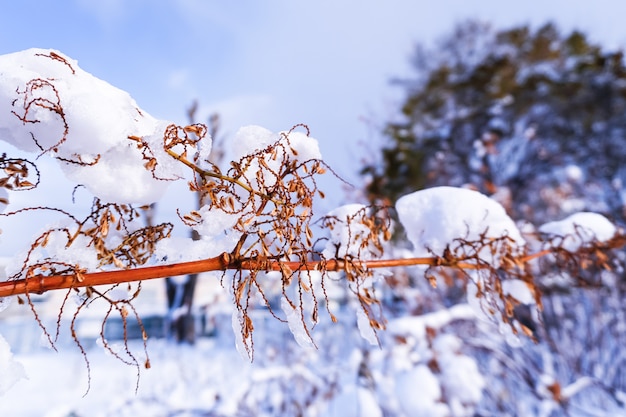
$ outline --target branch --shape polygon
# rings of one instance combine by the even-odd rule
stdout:
[[[183,155],[180,155],[170,149],[166,149],[166,152],[172,157],[185,165],[194,171],[194,172],[202,177],[210,177],[233,183],[237,185],[252,194],[257,195],[265,200],[269,200],[277,204],[281,204],[281,202],[274,199],[267,195],[256,190],[237,179],[218,173],[202,169],[195,164],[186,159]]]
[[[0,282],[0,297],[29,293],[42,293],[51,290],[86,287],[163,278],[201,272],[223,270],[228,269],[230,256],[225,253],[218,257],[197,261],[122,270],[78,274],[44,276],[36,275],[22,279]]]
[[[48,276],[36,275],[22,279],[0,282],[0,297],[4,297],[29,293],[39,294],[52,290],[98,286],[138,281],[214,271],[223,271],[231,269],[242,270],[251,270],[280,271],[285,269],[298,270],[311,270],[340,271],[345,269],[347,261],[335,259],[324,261],[315,261],[305,262],[261,261],[253,259],[239,260],[226,252],[216,257],[203,260],[122,270]],[[416,258],[361,261],[352,261],[351,265],[368,269],[420,265],[453,267],[465,269],[480,269],[486,267],[472,263],[448,261],[439,257],[423,257]]]

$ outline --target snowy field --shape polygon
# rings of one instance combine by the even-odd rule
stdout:
[[[21,335],[23,344],[14,357],[24,366],[27,378],[19,382],[0,398],[0,415],[31,417],[110,416],[333,416],[382,416],[384,412],[410,416],[449,415],[450,408],[436,402],[445,387],[448,396],[457,397],[459,410],[453,415],[471,415],[468,409],[461,413],[460,400],[474,402],[480,398],[483,381],[472,359],[454,353],[458,339],[450,334],[441,338],[440,353],[450,359],[449,369],[436,376],[423,364],[427,358],[425,324],[434,328],[448,324],[451,320],[471,317],[473,313],[462,306],[451,312],[418,318],[406,318],[391,323],[389,333],[410,338],[412,342],[402,346],[378,349],[363,340],[355,329],[354,323],[326,324],[322,339],[318,337],[319,349],[306,349],[297,345],[287,327],[266,314],[255,332],[255,360],[251,363],[237,353],[228,317],[223,316],[215,338],[201,338],[195,346],[178,345],[162,340],[149,340],[148,347],[152,369],[142,370],[138,381],[136,367],[124,365],[95,342],[87,349],[91,379],[89,383],[84,359],[70,341],[59,344],[59,352],[41,347],[24,337],[24,332],[37,339],[41,333],[28,321]],[[143,360],[143,345],[137,341],[130,343],[130,350]],[[4,323],[0,330],[9,336],[8,325]],[[388,337],[383,336],[383,343],[387,344]],[[355,313],[342,315],[353,318]]]

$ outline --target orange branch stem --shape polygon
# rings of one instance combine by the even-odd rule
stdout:
[[[249,260],[235,261],[231,255],[224,253],[217,257],[203,260],[122,270],[85,273],[81,274],[80,278],[74,274],[48,276],[38,275],[16,280],[0,282],[0,297],[10,296],[28,293],[42,293],[52,290],[98,286],[162,278],[213,271],[233,269],[279,271],[286,267],[292,270],[314,270],[339,271],[344,269],[346,262],[342,260],[314,261],[304,263],[298,262],[264,261]],[[465,269],[481,269],[479,265],[461,262],[455,263],[447,263],[440,258],[432,257],[416,258],[364,261],[354,261],[353,264],[360,265],[365,268],[380,268],[419,265],[455,267]]]
[[[534,253],[528,255],[520,259],[522,263],[526,263],[532,260],[549,254],[553,251],[549,249],[544,249],[544,250]]]
[[[75,274],[46,276],[39,275],[16,280],[0,282],[0,297],[29,293],[43,293],[50,290],[73,288],[88,287],[138,281],[190,274],[208,271],[215,271],[228,269],[229,257],[226,253],[218,257],[196,261],[123,270],[97,272],[81,274],[80,281]]]

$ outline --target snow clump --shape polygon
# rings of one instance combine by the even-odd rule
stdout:
[[[290,159],[302,162],[314,159],[322,159],[322,157],[317,140],[308,136],[304,133],[300,131],[294,131],[274,133],[267,129],[260,126],[252,125],[240,128],[231,142],[232,144],[232,160],[237,160],[243,157],[263,150],[277,142],[284,145],[288,145],[287,149],[289,149],[288,155]]]
[[[367,206],[360,204],[346,204],[331,211],[325,216],[330,234],[322,254],[325,259],[356,259],[364,261],[380,258],[382,253],[370,240],[372,231],[363,221],[371,214]],[[348,303],[355,310],[357,318],[357,326],[362,337],[372,345],[379,345],[378,337],[370,322],[370,318],[356,295],[360,291],[373,291],[376,283],[382,277],[391,273],[388,269],[381,268],[373,271],[372,276],[368,276],[358,282],[349,282],[350,291],[347,291]],[[328,272],[332,280],[339,280],[340,274],[335,272]]]
[[[443,186],[418,191],[401,197],[396,204],[399,219],[406,231],[409,240],[413,245],[414,254],[419,257],[436,256],[443,256],[446,249],[452,250],[461,249],[459,238],[469,242],[478,241],[483,237],[497,239],[508,237],[494,254],[487,246],[478,253],[479,258],[496,268],[500,263],[500,256],[505,249],[510,249],[514,252],[522,252],[526,243],[514,222],[499,203],[478,192],[468,189]],[[504,248],[503,244],[510,245],[510,248]]]
[[[605,242],[613,238],[617,231],[616,226],[601,214],[589,212],[580,212],[571,215],[563,220],[546,223],[539,228],[540,232],[551,237],[561,237],[563,240],[555,239],[554,244],[559,245],[564,249],[570,252],[576,252],[583,246],[587,245],[595,241],[600,242]]]
[[[170,122],[157,120],[139,107],[127,92],[117,88],[81,69],[76,61],[55,50],[47,49],[30,49],[0,56],[0,113],[8,116],[0,119],[0,138],[23,151],[45,154],[57,159],[65,175],[74,182],[85,185],[95,196],[110,202],[147,204],[159,200],[169,183],[156,178],[178,179],[178,163],[163,152],[163,134]],[[149,145],[154,157],[161,162],[154,173],[144,167],[146,161],[134,141],[129,140],[129,136],[142,137]]]
[[[399,220],[405,228],[408,238],[414,246],[413,253],[418,257],[444,257],[448,254],[456,258],[470,257],[463,262],[480,262],[497,269],[502,263],[503,256],[516,256],[524,253],[526,243],[520,231],[501,205],[483,194],[468,189],[449,187],[437,187],[420,191],[401,197],[396,204]],[[478,317],[489,321],[493,320],[487,306],[498,306],[503,311],[503,302],[492,294],[481,291],[494,277],[491,270],[486,269],[464,270],[471,280],[467,287],[467,297],[468,303]],[[505,294],[510,295],[522,302],[533,302],[534,294],[526,284],[518,280],[506,280],[501,282]],[[516,342],[509,325],[500,328],[504,335]]]
[[[244,175],[250,180],[258,177],[263,179],[262,186],[267,189],[271,188],[276,183],[276,176],[281,170],[281,166],[285,166],[287,161],[301,163],[311,160],[321,160],[322,157],[317,140],[300,131],[279,132],[275,133],[263,127],[252,125],[239,128],[231,142],[230,157],[231,161],[238,161],[249,155],[253,155],[260,152],[265,153],[262,166],[256,158],[246,165]],[[272,145],[276,145],[276,152],[269,151]],[[261,171],[262,175],[257,174]]]

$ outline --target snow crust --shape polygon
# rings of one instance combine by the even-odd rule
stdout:
[[[599,213],[587,212],[580,212],[571,215],[562,220],[546,223],[539,227],[540,232],[553,237],[560,237],[564,239],[553,242],[559,244],[568,251],[575,252],[582,247],[595,241],[600,242],[605,242],[614,237],[617,231],[616,226],[605,217]]]

